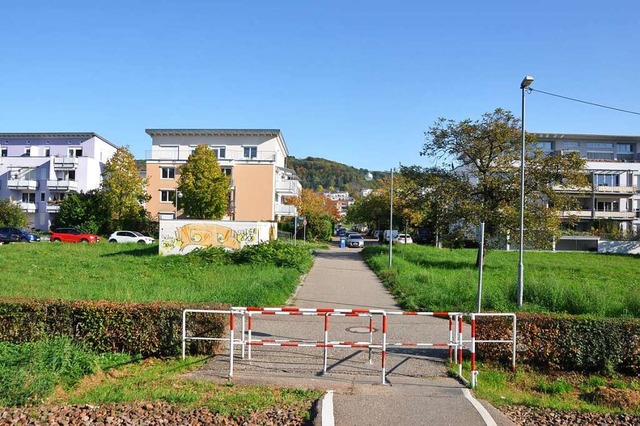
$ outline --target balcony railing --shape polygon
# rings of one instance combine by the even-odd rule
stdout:
[[[47,186],[50,191],[58,191],[62,192],[71,191],[76,191],[78,188],[78,184],[76,181],[68,180],[47,180]]]
[[[21,179],[9,179],[6,186],[10,189],[19,190],[33,190],[37,189],[37,180]]]
[[[627,220],[631,220],[636,217],[636,213],[628,211],[595,211],[595,219],[610,219]],[[591,219],[591,210],[578,210],[576,211],[563,211],[563,217],[576,216],[582,219]]]
[[[276,152],[272,151],[262,151],[258,150],[257,155],[253,157],[245,157],[243,152],[240,152],[227,150],[225,156],[217,159],[219,163],[223,163],[233,161],[241,161],[274,162],[276,161]],[[186,161],[192,152],[191,150],[182,149],[180,150],[175,149],[169,150],[155,149],[157,150],[146,151],[146,160],[167,161]]]
[[[284,181],[276,181],[276,192],[281,194],[298,195],[302,192],[302,187],[299,181],[295,180],[286,180]]]
[[[276,203],[275,206],[275,215],[282,216],[297,216],[297,209],[295,206],[282,204],[280,203]]]
[[[78,158],[74,157],[54,157],[53,160],[54,170],[73,170],[77,169],[78,165]]]
[[[60,210],[60,205],[57,203],[53,203],[49,202],[51,203],[47,203],[46,210],[47,213],[58,213]]]
[[[554,191],[562,192],[581,193],[592,193],[590,192],[613,194],[634,194],[638,192],[638,186],[609,186],[599,185],[594,188],[592,186],[578,187],[553,186]]]
[[[20,205],[20,207],[24,212],[29,213],[35,213],[36,211],[36,205],[35,203],[25,202],[21,202]]]

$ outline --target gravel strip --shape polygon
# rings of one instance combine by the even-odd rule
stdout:
[[[583,413],[575,411],[558,411],[549,409],[523,406],[519,405],[507,405],[497,407],[517,425],[561,425],[565,426],[582,425],[596,425],[600,426],[611,425],[621,426],[622,425],[640,425],[640,416],[636,416],[625,414],[611,414],[589,413]]]

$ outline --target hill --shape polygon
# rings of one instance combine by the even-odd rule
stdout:
[[[374,178],[374,182],[367,182],[364,177],[369,170],[357,168],[333,161],[321,158],[309,157],[302,159],[298,159],[294,157],[288,157],[287,162],[287,166],[295,171],[299,178],[301,183],[304,188],[329,190],[331,188],[338,190],[344,190],[354,194],[364,188],[371,188],[375,186],[375,181],[388,174],[384,172],[370,171]]]

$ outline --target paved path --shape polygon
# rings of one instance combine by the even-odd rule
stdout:
[[[293,348],[253,347],[252,359],[236,360],[234,368],[234,382],[283,386],[299,386],[324,390],[333,390],[333,414],[337,425],[431,424],[472,426],[490,424],[507,425],[512,424],[494,408],[486,404],[478,410],[465,395],[465,387],[456,380],[447,376],[444,362],[448,356],[448,349],[423,349],[389,348],[387,359],[387,385],[381,385],[381,361],[379,351],[373,351],[371,358],[368,349],[331,349],[328,354],[328,373],[323,375],[323,350],[316,348]],[[367,308],[372,309],[399,310],[390,294],[363,261],[359,250],[333,247],[318,253],[313,267],[290,304],[298,307]],[[313,316],[258,316],[253,319],[253,339],[292,339],[314,341],[323,341],[324,318]],[[448,320],[429,317],[389,316],[387,342],[448,342]],[[364,341],[368,339],[369,317],[329,317],[329,340]],[[228,372],[228,357],[217,356],[197,375],[218,379],[224,378]],[[374,341],[379,341],[381,322],[380,317],[374,317]],[[479,413],[487,410],[491,415],[488,420]],[[322,415],[315,422],[321,424]]]

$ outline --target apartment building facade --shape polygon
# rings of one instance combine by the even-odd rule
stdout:
[[[564,218],[571,216],[580,218],[575,230],[582,231],[590,231],[595,222],[603,220],[614,222],[620,231],[640,233],[640,144],[640,137],[631,136],[553,133],[534,133],[538,141],[537,148],[548,154],[577,152],[586,162],[585,170],[589,177],[591,185],[586,188],[565,189],[577,198],[580,204],[580,210],[562,212]]]
[[[27,216],[29,227],[43,231],[47,231],[59,209],[59,202],[72,192],[85,192],[100,187],[101,175],[105,164],[116,151],[118,147],[96,133],[87,132],[71,133],[0,133],[0,199],[8,198],[18,203]]]
[[[224,172],[230,177],[229,208],[224,219],[240,221],[273,221],[289,216],[297,216],[297,209],[293,206],[285,204],[285,198],[299,196],[302,188],[294,172],[286,167],[286,159],[289,154],[282,132],[277,129],[147,129],[146,133],[152,138],[152,149],[146,154],[146,175],[148,179],[147,191],[151,198],[146,204],[147,211],[154,217],[161,219],[181,218],[182,212],[177,209],[176,198],[182,195],[177,191],[180,166],[185,163],[192,151],[199,145],[208,145],[216,154],[218,162]]]

